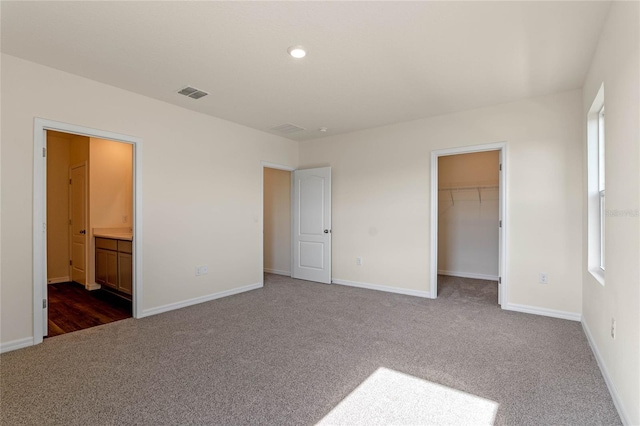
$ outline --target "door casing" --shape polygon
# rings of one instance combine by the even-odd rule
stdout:
[[[499,304],[504,308],[508,303],[507,254],[507,231],[508,227],[507,210],[507,145],[506,141],[486,144],[435,150],[431,152],[431,210],[430,215],[431,219],[430,230],[430,295],[432,299],[437,299],[438,241],[438,158],[442,156],[490,151],[499,151],[501,168],[499,190],[499,218],[501,225],[499,239],[499,267],[498,271],[499,281]]]
[[[133,256],[133,318],[140,318],[142,314],[143,299],[142,250],[143,245],[142,220],[142,138],[36,117],[34,121],[33,184],[33,300],[33,345],[42,343],[47,321],[47,294],[46,289],[47,279],[46,192],[46,131],[49,130],[133,144],[133,181]]]

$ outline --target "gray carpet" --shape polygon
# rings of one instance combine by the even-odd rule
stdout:
[[[438,275],[438,298],[454,299],[459,303],[485,303],[483,304],[498,306],[498,286],[497,281],[493,281],[473,279]]]
[[[139,320],[130,319],[48,339],[40,345],[1,355],[1,422],[6,425],[191,424],[316,424],[378,370],[400,372],[405,384],[415,380],[463,392],[497,403],[496,425],[612,425],[621,423],[579,323],[501,310],[487,295],[492,282],[481,282],[476,290],[455,280],[442,280],[439,299],[431,300],[347,287],[312,283],[267,274],[265,288]]]

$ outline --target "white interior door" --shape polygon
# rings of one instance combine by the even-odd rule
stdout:
[[[293,174],[293,202],[292,241],[292,277],[307,280],[331,284],[331,167],[297,170]]]
[[[87,264],[87,199],[87,170],[86,163],[71,166],[70,173],[70,236],[71,246],[70,250],[71,268],[71,280],[86,286]]]

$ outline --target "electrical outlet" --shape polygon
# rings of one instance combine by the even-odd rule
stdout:
[[[615,339],[616,329],[616,322],[614,318],[612,318],[611,321],[611,338],[614,339]]]
[[[362,266],[362,257],[356,257],[356,265],[358,266]]]
[[[195,276],[200,276],[201,274],[201,268],[199,267],[195,267]]]
[[[122,223],[126,223],[128,219],[128,216],[127,215],[123,215],[122,218]]]
[[[544,284],[548,284],[548,275],[545,273],[540,273],[539,276],[539,283]]]
[[[203,275],[208,274],[208,266],[204,266],[200,267],[200,274]]]

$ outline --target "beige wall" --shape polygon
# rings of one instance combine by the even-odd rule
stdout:
[[[95,138],[90,138],[89,147],[90,166],[89,205],[90,216],[89,223],[89,277],[88,282],[95,285],[95,240],[93,234],[93,228],[132,228],[133,206],[133,145],[129,144]]]
[[[1,166],[2,181],[13,183],[2,187],[1,260],[1,339],[2,343],[30,337],[33,333],[32,288],[33,128],[34,116],[136,136],[142,138],[143,257],[140,265],[143,273],[143,310],[262,282],[261,161],[297,166],[298,148],[295,142],[59,71],[3,54],[1,64],[2,93]],[[196,265],[208,265],[210,274],[196,277],[193,270]]]
[[[91,176],[90,189],[91,227],[103,228],[118,227],[131,227],[132,225],[133,145],[95,138],[90,138],[90,152]]]
[[[271,272],[290,275],[291,255],[291,172],[277,169],[265,168],[264,173],[264,267],[266,272]]]
[[[582,263],[583,291],[583,320],[591,334],[594,343],[630,423],[640,425],[640,229],[638,213],[640,206],[640,91],[639,24],[640,8],[638,2],[614,2],[583,88],[582,128],[586,130],[587,114],[600,86],[604,82],[606,150],[606,210],[611,213],[606,217],[605,266],[605,285],[601,285],[587,270],[588,236],[587,228],[586,167],[583,167],[583,191],[584,195]],[[616,339],[610,337],[611,318],[616,318]],[[583,144],[583,162],[586,166],[586,135]]]
[[[432,150],[504,141],[508,143],[507,162],[507,244],[508,302],[579,314],[581,310],[581,127],[581,92],[577,90],[512,103],[440,116],[333,137],[300,144],[300,167],[332,165],[332,218],[333,278],[429,292],[430,250],[430,156]],[[549,285],[538,284],[539,272],[548,273]],[[363,266],[356,266],[355,256],[363,256]]]
[[[80,136],[47,130],[47,264],[47,279],[56,282],[63,280],[69,280],[69,261],[70,257],[69,244],[69,229],[68,225],[69,215],[69,167],[89,160],[89,137]]]
[[[90,144],[90,139],[85,136],[75,135],[71,135],[70,156],[70,165],[75,165],[84,162],[90,162],[89,148]],[[89,172],[90,170],[90,163],[89,165]]]
[[[69,280],[69,178],[70,143],[71,135],[49,131],[47,135],[47,253],[47,279],[59,282]]]
[[[441,274],[484,279],[498,279],[498,249],[499,192],[497,188],[499,182],[499,150],[475,153],[452,155],[439,157],[438,172],[438,270]],[[478,188],[482,186],[495,186],[496,188]]]
[[[499,151],[488,151],[474,153],[443,156],[439,157],[438,172],[438,184],[440,188],[445,187],[453,187],[483,185],[497,185],[499,182]]]

